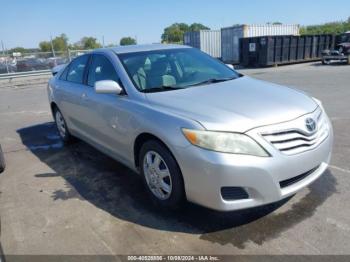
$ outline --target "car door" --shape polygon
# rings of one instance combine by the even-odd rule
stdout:
[[[85,109],[81,120],[87,125],[86,129],[88,133],[87,135],[88,140],[95,143],[99,147],[103,147],[104,151],[121,160],[126,158],[128,146],[125,139],[128,131],[127,127],[128,125],[129,114],[127,108],[130,104],[126,95],[106,94],[98,94],[95,92],[94,85],[96,81],[107,80],[112,80],[120,83],[118,75],[113,65],[105,55],[101,54],[94,54],[89,65],[87,76],[87,83],[86,94],[82,100],[82,105]]]
[[[58,105],[66,121],[69,128],[72,132],[84,133],[85,128],[85,124],[81,120],[81,115],[85,109],[81,105],[81,100],[84,95],[86,88],[84,84],[84,77],[86,73],[87,64],[89,60],[89,55],[83,55],[74,59],[67,67],[60,77],[60,79],[57,83],[56,88],[56,93],[59,98],[59,104]]]

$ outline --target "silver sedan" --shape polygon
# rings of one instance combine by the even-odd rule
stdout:
[[[49,82],[48,89],[49,100],[59,133],[65,143],[69,143],[73,137],[78,137],[139,173],[143,178],[150,196],[157,206],[173,208],[180,206],[184,199],[213,209],[226,211],[248,208],[275,202],[292,195],[318,178],[326,169],[330,160],[333,137],[332,127],[320,101],[294,89],[256,80],[240,74],[226,65],[196,49],[177,45],[137,45],[96,50],[76,58],[66,66],[61,68]]]

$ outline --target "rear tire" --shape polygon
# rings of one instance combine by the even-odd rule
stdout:
[[[0,173],[1,173],[5,170],[6,164],[5,166],[5,161],[1,146],[0,144]]]
[[[144,183],[152,201],[155,205],[155,206],[168,209],[176,209],[182,206],[185,199],[185,194],[183,178],[179,167],[175,159],[168,149],[161,143],[156,140],[150,140],[142,145],[139,155],[139,160],[141,173]]]
[[[330,65],[330,60],[326,59],[323,59],[322,62],[323,65]]]
[[[71,143],[74,140],[68,129],[68,127],[64,118],[60,110],[56,107],[53,112],[56,125],[59,134],[64,143],[67,144]]]

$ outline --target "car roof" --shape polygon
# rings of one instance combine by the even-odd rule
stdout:
[[[119,46],[108,48],[103,48],[95,50],[93,51],[100,51],[111,50],[117,54],[129,53],[136,52],[150,51],[161,50],[173,49],[184,48],[191,48],[191,47],[183,45],[167,44],[149,44],[145,45],[135,45]]]

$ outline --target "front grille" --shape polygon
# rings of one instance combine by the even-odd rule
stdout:
[[[261,135],[277,149],[283,153],[289,155],[297,154],[308,150],[316,147],[326,139],[329,134],[329,129],[327,121],[325,115],[322,113],[320,113],[316,120],[317,124],[317,128],[315,132],[311,133],[307,131],[300,128],[294,128],[283,130],[262,133]]]
[[[285,180],[284,180],[279,183],[281,188],[284,188],[292,185],[302,180],[310,175],[316,171],[319,167],[319,166],[316,167],[302,174],[292,178]]]
[[[223,199],[228,200],[237,200],[248,199],[249,197],[248,193],[242,188],[240,187],[222,187],[221,190],[221,194]]]

